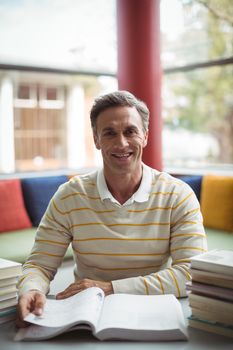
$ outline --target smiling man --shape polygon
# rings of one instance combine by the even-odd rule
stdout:
[[[101,150],[103,159],[105,180],[108,188],[113,197],[118,200],[119,204],[124,204],[136,191],[140,184],[142,176],[142,152],[147,143],[148,131],[143,129],[142,120],[139,113],[135,107],[121,106],[117,107],[110,107],[99,114],[94,125],[94,139],[97,149]]]
[[[148,138],[149,112],[145,104],[127,91],[118,91],[96,98],[90,114],[95,146],[102,152],[103,168],[92,173],[74,177],[67,183],[61,186],[53,198],[38,228],[35,243],[31,255],[24,266],[24,274],[19,283],[18,326],[25,326],[23,319],[30,310],[39,316],[43,311],[45,296],[49,289],[49,285],[62,261],[68,245],[72,244],[75,261],[75,282],[57,295],[58,299],[66,298],[92,286],[97,286],[103,289],[106,295],[113,293],[148,294],[161,294],[172,293],[178,297],[186,296],[185,284],[190,278],[190,257],[206,251],[207,245],[198,201],[190,187],[183,182],[167,174],[151,168],[142,163],[142,154]]]

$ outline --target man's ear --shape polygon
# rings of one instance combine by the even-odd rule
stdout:
[[[146,130],[144,134],[143,147],[143,148],[146,147],[148,140],[148,130]]]
[[[94,132],[93,135],[95,145],[98,150],[100,150],[100,146],[98,138],[98,134],[97,136],[96,132]]]

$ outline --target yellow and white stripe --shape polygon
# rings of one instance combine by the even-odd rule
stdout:
[[[78,176],[61,186],[51,201],[38,229],[34,246],[28,261],[24,266],[24,275],[19,284],[20,293],[32,288],[41,290],[46,293],[49,287],[49,281],[52,280],[69,244],[72,243],[76,265],[75,273],[77,279],[88,278],[97,280],[112,281],[114,291],[118,293],[149,294],[158,294],[173,293],[178,297],[186,295],[185,284],[190,278],[189,267],[191,257],[207,250],[206,239],[199,204],[193,192],[189,186],[165,173],[150,169],[152,173],[151,190],[147,200],[139,202],[134,201],[128,205],[122,206],[108,199],[101,200],[97,184],[97,171],[91,174]]]

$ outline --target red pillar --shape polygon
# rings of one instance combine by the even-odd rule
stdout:
[[[144,149],[143,160],[146,164],[159,170],[162,170],[162,162],[161,133],[162,129],[161,112],[161,76],[160,53],[160,0],[117,0],[117,21],[118,43],[118,86],[120,90],[127,90],[146,103],[150,111],[149,138],[147,147]]]

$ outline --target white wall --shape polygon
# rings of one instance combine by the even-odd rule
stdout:
[[[75,85],[69,88],[67,102],[67,160],[67,164],[69,168],[75,168],[84,166],[85,164],[86,153],[85,148],[85,109],[84,92],[83,88],[79,85]]]
[[[15,163],[14,142],[14,114],[13,99],[14,101],[13,94],[13,83],[11,79],[5,76],[0,82],[0,173],[9,173],[14,172],[15,168]]]

